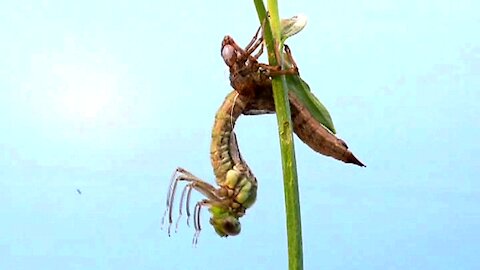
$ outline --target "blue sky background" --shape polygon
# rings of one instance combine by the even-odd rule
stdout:
[[[191,248],[193,230],[182,221],[178,233],[169,238],[159,227],[170,177],[178,165],[214,184],[209,157],[210,135],[214,114],[229,90],[228,72],[220,56],[220,44],[224,35],[230,34],[241,44],[247,44],[258,25],[252,1],[81,1],[77,3],[46,1],[3,1],[0,5],[0,167],[0,269],[287,269],[287,257],[282,178],[275,116],[241,117],[236,128],[241,151],[259,180],[258,200],[242,220],[242,234],[236,237],[219,238],[209,225],[207,210],[202,215],[203,230],[197,248]],[[298,170],[300,183],[305,269],[480,269],[479,247],[480,237],[479,121],[480,77],[480,5],[475,1],[312,1],[280,1],[280,11],[285,18],[302,12],[310,18],[307,27],[289,42],[303,77],[331,112],[339,135],[368,167],[358,168],[321,156],[296,140]]]

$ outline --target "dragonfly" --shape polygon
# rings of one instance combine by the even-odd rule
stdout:
[[[195,231],[192,243],[196,246],[201,230],[201,209],[207,207],[211,215],[210,222],[217,234],[222,237],[238,235],[241,231],[241,224],[239,219],[245,215],[246,210],[252,206],[256,200],[257,192],[257,180],[240,153],[234,129],[237,118],[242,114],[250,99],[246,96],[241,96],[232,91],[225,99],[216,114],[212,134],[212,139],[210,155],[216,181],[217,187],[212,185],[182,168],[177,168],[172,176],[166,202],[166,209],[162,219],[162,224],[165,224],[165,219],[168,214],[168,234],[170,235],[171,227],[173,223],[173,206],[176,196],[178,184],[182,182],[187,182],[180,195],[179,206],[179,215],[175,227],[178,228],[178,222],[183,214],[182,210],[184,206],[187,217],[187,226],[191,216],[190,203],[193,189],[207,197],[194,204],[193,219]]]
[[[178,184],[182,182],[186,182],[180,196],[178,217],[175,226],[176,231],[183,213],[182,209],[185,207],[188,226],[191,215],[190,204],[193,189],[207,197],[196,203],[193,212],[193,216],[195,232],[192,242],[196,246],[201,230],[201,209],[206,206],[211,214],[210,223],[219,236],[224,237],[238,235],[242,229],[239,219],[245,215],[246,210],[252,206],[256,200],[258,183],[256,178],[240,153],[234,129],[235,123],[238,117],[243,114],[251,99],[249,95],[240,95],[233,90],[225,99],[216,114],[212,134],[212,141],[210,155],[216,181],[217,188],[183,168],[177,168],[172,176],[166,201],[166,208],[162,220],[164,225],[168,213],[168,232],[170,236],[173,223],[173,206],[176,196]],[[305,16],[297,16],[289,20],[283,20],[282,24],[286,30],[283,34],[284,38],[293,35],[303,28],[298,22],[305,20]],[[272,72],[283,72],[272,68]],[[264,69],[271,69],[267,64]]]
[[[249,106],[243,113],[249,115],[255,115],[275,112],[272,90],[271,76],[286,75],[287,86],[289,87],[288,95],[290,104],[293,128],[298,137],[313,150],[319,153],[347,163],[355,164],[362,167],[366,167],[348,148],[346,142],[333,135],[335,130],[329,114],[322,104],[311,93],[307,84],[300,78],[298,68],[293,58],[290,48],[284,44],[285,54],[288,68],[283,70],[281,66],[273,66],[257,62],[263,51],[262,38],[259,34],[261,26],[244,50],[237,44],[231,36],[225,36],[222,42],[221,51],[222,58],[229,68],[231,85],[240,96],[248,96],[252,98]],[[312,107],[319,108],[320,112],[316,114],[312,113]],[[258,53],[252,54],[259,48]],[[324,116],[318,119],[319,114]]]

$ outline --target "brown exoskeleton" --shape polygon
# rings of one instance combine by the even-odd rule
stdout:
[[[272,87],[271,76],[281,75],[294,76],[298,76],[298,69],[292,56],[289,47],[285,44],[285,53],[291,66],[289,70],[283,70],[279,67],[273,67],[266,64],[262,64],[258,62],[258,57],[262,54],[263,45],[255,55],[251,55],[262,43],[262,38],[258,37],[259,30],[251,41],[244,50],[229,36],[225,36],[222,43],[221,54],[230,71],[230,78],[231,86],[241,95],[253,97],[245,111],[244,114],[250,114],[273,113],[275,110],[272,93]],[[300,101],[292,91],[289,91],[289,97],[293,127],[294,131],[300,139],[316,152],[342,161],[346,163],[351,163],[360,166],[365,166],[362,162],[358,160],[348,148],[347,144],[325,128],[322,124],[315,120],[313,116]]]

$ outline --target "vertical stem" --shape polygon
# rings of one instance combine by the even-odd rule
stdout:
[[[279,132],[284,183],[284,189],[286,210],[289,265],[289,270],[299,270],[303,269],[301,220],[297,173],[294,148],[290,107],[288,97],[288,91],[284,76],[277,76],[272,79],[273,92]],[[281,59],[276,59],[275,50],[281,50],[284,48],[279,48],[280,40],[280,23],[277,0],[268,0],[268,8],[270,17],[271,29],[267,19],[264,31],[264,38],[268,53],[269,65],[278,65]],[[254,0],[254,1],[261,24],[267,15],[262,0]],[[283,57],[283,52],[278,54]]]

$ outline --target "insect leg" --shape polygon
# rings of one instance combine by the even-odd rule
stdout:
[[[287,57],[288,61],[291,65],[290,70],[291,70],[298,75],[299,75],[298,67],[294,59],[293,58],[291,51],[288,45],[285,44],[284,47],[285,53]]]
[[[263,28],[264,24],[263,22],[262,24],[257,30],[252,39],[249,43],[245,48],[245,51],[248,52],[255,43],[256,41],[257,43],[259,39],[263,39],[263,37],[259,37],[260,30]],[[254,48],[249,54],[255,50]]]
[[[182,208],[187,190],[188,189],[190,188],[191,191],[191,189],[190,184],[188,184],[183,188],[182,193],[180,198],[179,207],[179,215],[176,222],[175,228],[175,232],[179,231],[178,230],[178,225],[181,217],[183,213],[182,212]]]
[[[172,216],[172,204],[174,200],[175,192],[178,180],[177,179],[177,174],[184,169],[178,167],[174,172],[172,175],[169,187],[169,190],[167,194],[166,204],[166,208],[162,218],[162,230],[165,223],[165,218],[168,211],[169,213],[169,223],[170,225],[173,221]]]
[[[259,63],[258,65],[263,68],[266,72],[264,73],[268,76],[292,75],[299,75],[299,71],[295,61],[294,60],[290,49],[288,45],[284,45],[285,54],[287,59],[286,61],[287,69],[282,69],[281,65],[276,66],[272,66],[267,64]],[[276,50],[275,48],[275,53],[277,60],[278,63],[280,63],[281,57],[280,53],[277,48]]]
[[[209,203],[208,200],[203,200],[196,203],[194,210],[194,223],[195,231],[194,236],[192,242],[193,246],[196,246],[198,242],[198,240],[201,230],[200,214],[201,212],[202,206],[206,205]]]
[[[263,53],[264,47],[264,43],[262,41],[259,51],[253,56],[257,61],[258,59]]]
[[[193,186],[190,186],[190,187],[187,194],[186,208],[187,218],[187,226],[190,226],[189,222],[191,214],[190,209],[190,201],[191,195],[193,188]]]
[[[195,188],[200,191],[204,189],[211,192],[210,188],[211,189],[215,189],[209,184],[202,181],[202,180],[186,170],[180,167],[178,167],[173,174],[169,190],[167,197],[167,208],[162,219],[162,223],[163,225],[166,213],[168,210],[168,218],[169,222],[168,233],[169,237],[171,234],[171,227],[173,223],[173,204],[175,199],[176,189],[179,181],[183,181],[194,182],[199,183],[200,188]]]
[[[251,54],[261,45],[263,45],[263,36],[258,36],[260,31],[263,27],[263,24],[261,25],[257,31],[254,36],[250,43],[245,47],[244,54],[243,58],[250,57],[251,57]]]

